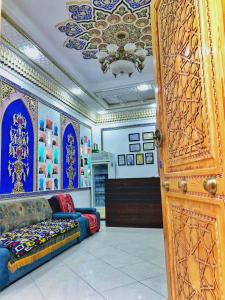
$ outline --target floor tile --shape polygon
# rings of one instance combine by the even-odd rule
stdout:
[[[39,286],[41,292],[47,300],[68,300],[75,299],[80,300],[84,299],[89,296],[96,295],[96,291],[93,289],[87,284],[84,281],[77,277],[77,278],[71,280],[63,281],[55,283],[50,280],[47,282],[45,286]]]
[[[103,293],[107,300],[123,300],[127,299],[132,300],[165,300],[166,298],[156,293],[152,290],[148,288],[140,283],[137,283],[133,284],[121,287],[107,291],[103,292]]]
[[[66,266],[64,265],[57,265],[53,266],[50,268],[48,268],[48,264],[45,265],[37,269],[32,272],[31,271],[31,276],[34,281],[38,286],[42,286],[43,287],[49,284],[49,280],[53,284],[57,284],[58,282],[70,280],[76,277],[76,276],[73,271]]]
[[[136,282],[136,280],[125,274],[117,270],[113,270],[112,272],[108,273],[104,272],[100,274],[101,273],[94,273],[93,276],[88,276],[90,277],[85,276],[81,276],[86,282],[96,290],[100,292],[100,293],[106,290],[112,289],[115,288],[132,283]]]
[[[42,294],[29,275],[27,275],[27,276],[23,278],[12,284],[12,285],[0,292],[0,299],[3,300],[23,300],[27,299],[38,300],[45,300]]]
[[[143,263],[133,264],[120,268],[120,270],[124,272],[134,278],[139,281],[150,278],[162,275],[164,272],[164,270],[158,266],[156,265],[145,262],[141,262]]]
[[[168,296],[167,283],[165,274],[161,276],[152,278],[142,281],[143,284],[149,287],[153,290],[166,297]]]

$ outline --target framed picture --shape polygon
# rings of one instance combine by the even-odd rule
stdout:
[[[151,132],[143,132],[142,135],[142,139],[145,140],[153,140],[154,138],[154,132],[153,131]]]
[[[129,137],[129,142],[141,141],[140,140],[140,133],[133,133],[128,135]]]
[[[125,154],[120,154],[122,155],[118,155],[118,166],[125,166],[126,164],[126,159]]]
[[[144,154],[143,153],[140,153],[136,154],[136,165],[144,165]]]
[[[135,165],[134,158],[134,154],[127,154],[126,156],[127,166],[130,166]]]
[[[132,152],[140,152],[141,150],[141,144],[140,143],[136,143],[134,144],[130,144],[129,147],[129,151]]]
[[[155,143],[153,142],[145,142],[147,143],[143,143],[143,150],[146,151],[155,150]]]
[[[154,164],[154,153],[152,152],[147,152],[149,153],[145,153],[145,164]]]

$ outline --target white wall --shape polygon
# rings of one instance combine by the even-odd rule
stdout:
[[[84,190],[80,190],[69,192],[67,193],[71,194],[72,197],[75,205],[75,208],[86,208],[91,207],[91,191],[90,189],[86,189]],[[53,194],[49,194],[47,195],[43,195],[43,197],[47,199],[52,198],[50,197],[54,195]]]
[[[116,178],[133,178],[154,177],[158,177],[157,154],[157,150],[152,151],[150,152],[154,152],[154,164],[149,165],[121,166],[117,166],[117,154],[129,154],[129,145],[130,143],[128,137],[128,133],[140,133],[141,141],[136,143],[141,143],[141,149],[140,153],[145,153],[143,149],[142,132],[151,131],[155,131],[155,126],[153,125],[151,126],[147,124],[154,124],[156,120],[143,120],[142,122],[138,121],[117,123],[106,125],[108,126],[97,126],[93,128],[93,141],[99,145],[99,149],[101,149],[101,130],[103,129],[102,135],[103,145],[103,150],[114,154],[116,161]],[[119,125],[120,129],[117,129]],[[107,128],[106,132],[104,129]]]

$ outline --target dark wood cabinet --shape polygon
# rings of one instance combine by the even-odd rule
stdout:
[[[160,182],[160,178],[139,178],[135,179],[110,179],[106,180],[106,226],[125,227],[137,227],[158,228],[162,228],[162,216],[161,203]]]

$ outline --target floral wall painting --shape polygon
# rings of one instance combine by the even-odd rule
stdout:
[[[45,165],[46,172],[38,174],[38,190],[41,191],[57,190],[60,189],[60,184],[59,186],[60,178],[60,172],[53,174],[54,167],[59,170],[60,166],[60,154],[59,150],[60,144],[59,136],[60,120],[60,113],[41,103],[39,105],[39,110],[38,114],[39,118],[38,143],[38,155],[39,169]]]
[[[0,129],[2,133],[3,131],[5,136],[1,135],[1,154],[0,187],[0,194],[7,194],[12,193],[17,194],[27,192],[33,192],[36,187],[35,172],[36,160],[34,155],[35,151],[35,143],[37,103],[36,99],[31,97],[23,91],[22,91],[15,85],[2,78],[1,77],[0,86],[1,90],[0,113]]]
[[[62,185],[63,189],[71,189],[79,187],[79,135],[80,131],[79,124],[74,120],[66,116],[61,116],[61,121],[62,143]]]

